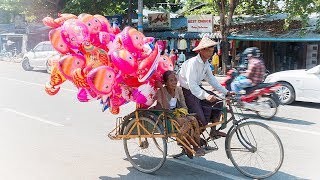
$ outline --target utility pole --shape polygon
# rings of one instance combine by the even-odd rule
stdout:
[[[143,0],[138,0],[138,24],[137,28],[138,26],[138,31],[143,32]]]
[[[127,14],[128,24],[130,26],[132,26],[132,8],[133,10],[132,4],[132,0],[128,0],[128,16]]]

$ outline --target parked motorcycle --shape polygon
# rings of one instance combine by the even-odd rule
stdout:
[[[242,91],[241,94],[241,98],[240,96],[241,103],[238,104],[240,107],[254,112],[259,116],[266,119],[270,119],[277,113],[280,102],[277,94],[275,93],[280,86],[280,84],[278,83],[261,83],[256,86],[252,87],[245,88],[243,93]],[[227,88],[225,89],[231,90],[231,84],[234,79],[239,75],[239,71],[235,69],[232,69],[227,72],[227,76],[225,80],[220,83]]]

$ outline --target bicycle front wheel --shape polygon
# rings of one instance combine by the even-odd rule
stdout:
[[[166,139],[162,130],[159,126],[155,124],[155,122],[148,118],[144,117],[139,117],[139,123],[137,124],[134,118],[126,127],[123,134],[129,136],[123,139],[124,146],[125,152],[130,163],[138,170],[145,173],[151,173],[161,168],[164,163],[166,159],[167,151],[167,146]],[[137,137],[140,135],[145,137]]]
[[[283,146],[281,141],[279,137],[275,132],[275,131],[268,126],[262,123],[253,121],[249,121],[240,124],[230,131],[227,137],[226,142],[226,152],[232,163],[241,173],[249,177],[258,179],[265,178],[269,177],[276,173],[280,168],[283,162],[284,154]]]

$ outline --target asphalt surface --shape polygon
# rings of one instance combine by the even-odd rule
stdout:
[[[85,103],[78,102],[76,95],[76,88],[70,83],[64,83],[59,93],[54,96],[47,95],[44,91],[44,85],[49,79],[49,74],[38,70],[27,72],[22,69],[20,64],[0,61],[0,144],[0,179],[49,180],[64,179],[69,180],[90,179],[98,179],[102,180],[115,179],[248,179],[237,171],[226,156],[224,149],[224,139],[216,140],[219,150],[198,158],[191,160],[186,157],[175,159],[169,158],[161,169],[153,174],[145,174],[138,171],[127,161],[122,141],[109,140],[106,135],[115,127],[115,118],[125,115],[134,110],[134,104],[130,103],[122,107],[119,115],[112,115],[108,112],[102,113],[100,104],[96,101]],[[257,120],[268,125],[274,129],[282,140],[285,152],[284,161],[280,171],[269,179],[319,179],[320,175],[318,168],[320,146],[318,142],[320,135],[319,114],[320,104],[297,102],[293,104],[280,107],[279,112],[273,120]],[[254,120],[258,117],[254,114],[244,112]]]

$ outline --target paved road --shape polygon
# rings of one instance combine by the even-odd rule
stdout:
[[[163,167],[153,175],[141,173],[135,170],[125,158],[122,141],[113,141],[107,138],[107,133],[113,129],[116,116],[106,113],[102,113],[98,102],[81,103],[77,101],[75,88],[69,83],[65,83],[59,93],[52,97],[47,95],[43,89],[45,82],[50,79],[47,73],[40,71],[24,72],[19,64],[0,61],[0,144],[0,179],[13,180],[20,179],[35,180],[46,179],[50,180],[63,179],[69,180],[92,179],[104,180],[111,179],[234,179],[247,179],[237,171],[226,157],[224,150],[224,143],[222,139],[217,140],[220,150],[211,153],[202,158],[196,158],[192,160],[183,157],[177,160],[169,158]],[[318,168],[320,144],[318,142],[320,135],[319,114],[320,104],[298,102],[288,106],[283,106],[273,121],[260,120],[276,130],[283,142],[285,150],[285,159],[282,167],[278,173],[270,179],[318,179],[320,175]],[[134,110],[134,104],[128,104],[120,110],[122,116]],[[257,117],[249,114],[253,118]]]

